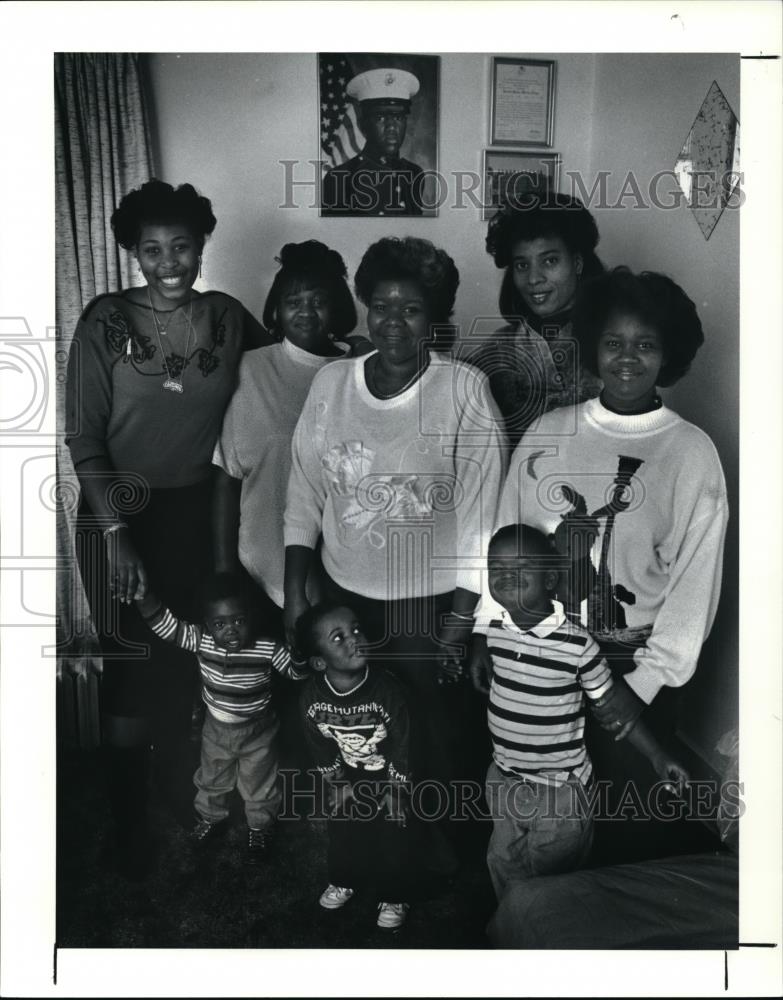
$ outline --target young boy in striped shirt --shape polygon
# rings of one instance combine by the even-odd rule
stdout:
[[[487,774],[487,796],[494,827],[488,847],[487,864],[498,900],[510,880],[574,870],[585,861],[592,845],[593,825],[585,792],[593,771],[584,740],[584,705],[602,700],[612,691],[612,676],[595,640],[553,605],[552,598],[558,582],[557,556],[543,532],[526,525],[508,525],[495,532],[488,551],[488,584],[493,599],[506,610],[485,629],[492,665],[488,718],[494,755]],[[689,777],[681,766],[669,757],[639,719],[620,733],[645,755],[671,792]]]
[[[179,621],[153,593],[138,602],[138,609],[152,630],[160,637],[196,654],[202,678],[202,695],[206,708],[202,733],[200,765],[193,779],[198,791],[194,802],[197,820],[189,836],[194,843],[203,844],[223,829],[228,816],[230,796],[235,787],[244,801],[248,830],[247,852],[250,863],[261,861],[268,851],[281,800],[276,743],[278,720],[272,702],[272,670],[292,679],[303,680],[308,674],[306,663],[295,664],[287,647],[276,641],[255,637],[248,606],[238,580],[229,574],[217,574],[207,581],[202,592],[203,626]]]

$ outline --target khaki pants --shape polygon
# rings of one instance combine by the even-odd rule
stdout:
[[[574,782],[558,786],[535,783],[517,776],[503,774],[494,762],[489,765],[486,783],[486,796],[493,822],[493,831],[488,845],[487,864],[497,898],[501,899],[509,882],[522,880],[540,875],[555,874],[576,869],[585,862],[592,846],[593,828],[592,817],[583,813]]]
[[[243,799],[248,826],[253,829],[267,829],[276,821],[281,802],[281,791],[279,786],[276,741],[279,721],[273,716],[236,724],[219,722],[207,709],[202,735],[201,762],[194,778],[198,791],[195,800],[195,809],[202,818],[213,823],[228,818],[230,793],[236,788]]]

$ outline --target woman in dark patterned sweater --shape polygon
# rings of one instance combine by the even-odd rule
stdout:
[[[118,834],[118,861],[129,874],[143,872],[149,859],[145,820],[150,745],[158,751],[167,804],[190,806],[189,728],[197,676],[193,657],[150,636],[130,607],[151,586],[178,616],[193,619],[196,586],[211,566],[211,458],[243,350],[272,342],[262,327],[238,301],[220,292],[199,293],[193,286],[199,274],[204,243],[217,224],[209,201],[187,183],[177,188],[154,179],[124,197],[111,219],[117,243],[134,254],[147,284],[98,297],[87,306],[77,326],[70,357],[66,397],[72,431],[67,439],[82,492],[77,539],[80,568],[101,642],[104,661],[101,703],[113,812]]]
[[[530,195],[502,208],[490,221],[485,246],[498,268],[505,268],[499,299],[499,311],[508,324],[491,335],[464,358],[489,376],[491,391],[502,413],[512,449],[542,414],[559,406],[576,404],[598,395],[601,381],[583,368],[571,330],[571,311],[579,282],[603,272],[603,266],[594,251],[600,237],[592,215],[577,199],[547,191],[544,195]]]

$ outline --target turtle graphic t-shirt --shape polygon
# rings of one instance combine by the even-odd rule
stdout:
[[[324,673],[315,674],[308,680],[300,701],[310,757],[316,769],[323,774],[336,776],[348,773],[375,780],[408,781],[409,720],[407,707],[399,684],[387,671],[368,667],[365,676],[358,675],[356,688],[344,695],[332,687]]]

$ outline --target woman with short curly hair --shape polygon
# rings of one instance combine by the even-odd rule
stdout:
[[[197,677],[193,657],[149,635],[132,606],[151,587],[179,618],[198,620],[195,589],[212,564],[210,524],[212,454],[243,350],[270,342],[262,327],[237,300],[223,293],[196,291],[205,243],[217,224],[209,200],[188,183],[178,187],[153,179],[123,197],[111,220],[117,243],[134,254],[144,284],[97,297],[85,308],[77,327],[70,356],[66,396],[71,429],[68,442],[82,493],[77,539],[82,574],[104,653],[102,704],[104,739],[110,760],[109,780],[121,866],[138,875],[149,861],[146,823],[149,746],[154,743],[168,802],[189,809],[191,799],[188,736]]]
[[[355,282],[357,295],[361,302],[369,307],[372,295],[379,282],[397,280],[417,282],[427,305],[428,319],[437,335],[437,327],[447,327],[452,314],[459,282],[459,273],[451,257],[445,252],[426,240],[410,238],[405,239],[387,238],[372,245],[365,254],[356,273]]]
[[[477,563],[488,542],[503,471],[505,446],[484,375],[476,369],[437,351],[440,331],[448,327],[460,278],[451,256],[424,239],[383,238],[367,250],[356,273],[356,294],[367,307],[367,329],[376,350],[369,356],[324,367],[315,377],[295,432],[285,517],[285,621],[290,634],[308,604],[304,581],[315,550],[320,542],[328,597],[351,607],[365,624],[375,654],[400,676],[410,692],[413,717],[414,768],[417,778],[449,782],[459,756],[458,715],[449,712],[441,681],[460,675],[459,649],[468,641],[481,584]]]
[[[500,209],[489,223],[485,247],[498,268],[505,269],[499,297],[499,312],[508,325],[494,333],[467,358],[489,376],[491,389],[505,420],[511,444],[515,445],[525,430],[544,413],[559,406],[574,404],[597,395],[600,384],[583,366],[571,330],[571,313],[580,282],[603,272],[603,265],[594,251],[600,237],[592,214],[576,198],[548,191],[542,194],[530,194]]]

